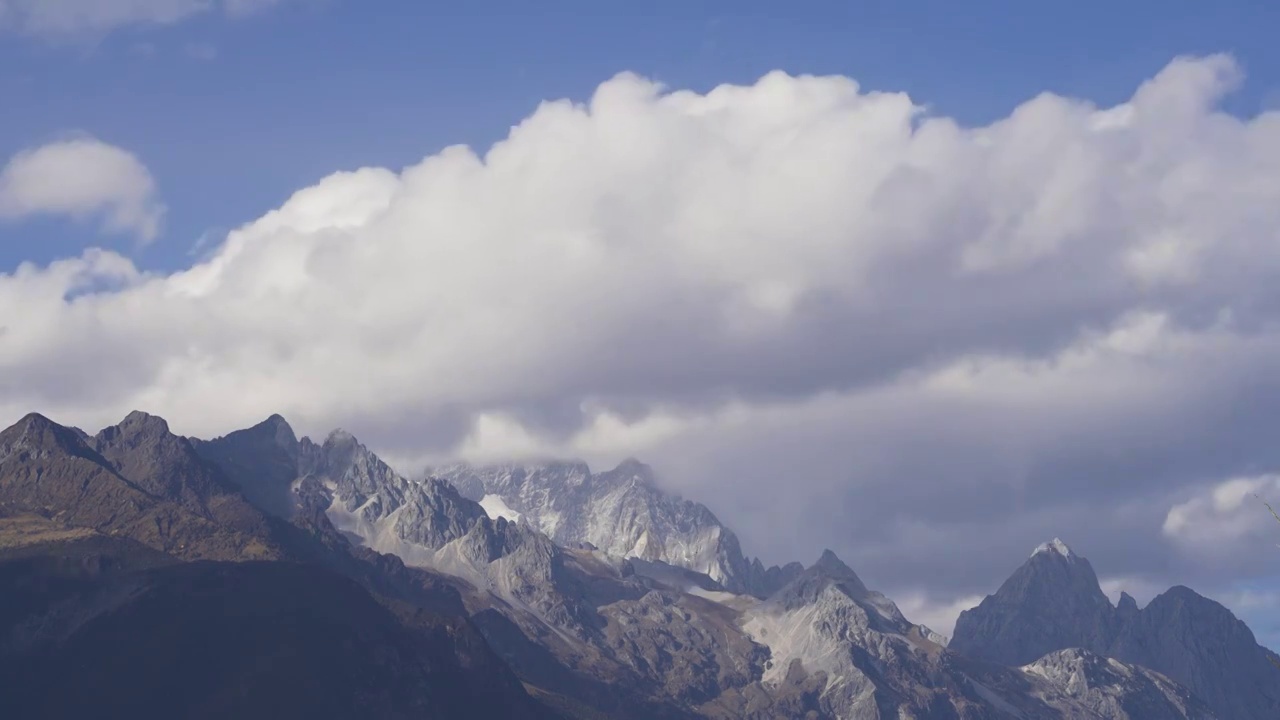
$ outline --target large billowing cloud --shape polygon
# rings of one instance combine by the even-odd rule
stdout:
[[[0,220],[15,220],[34,215],[68,215],[79,218],[100,217],[104,231],[132,234],[141,242],[150,242],[157,236],[165,210],[157,198],[157,189],[152,175],[137,157],[125,150],[92,138],[78,138],[54,142],[18,153],[0,169]]]
[[[1227,478],[1271,472],[1280,462],[1271,433],[1278,418],[1280,231],[1280,112],[1242,119],[1219,112],[1217,103],[1242,77],[1229,57],[1178,59],[1116,108],[1045,94],[986,127],[964,127],[900,94],[864,92],[849,78],[768,75],[752,86],[672,93],[630,74],[605,82],[587,104],[547,102],[482,157],[456,146],[402,171],[368,169],[332,175],[230,235],[209,259],[181,273],[151,277],[111,253],[96,252],[0,279],[0,410],[14,418],[31,408],[93,427],[136,407],[163,414],[181,431],[210,436],[281,411],[307,433],[342,425],[408,466],[451,455],[574,454],[605,463],[633,453],[653,463],[684,494],[707,501],[766,559],[813,558],[824,545],[840,551],[876,586],[902,594],[922,616],[949,617],[967,597],[990,591],[1037,543],[1058,534],[1092,559],[1109,584],[1196,584],[1209,593],[1259,571],[1260,564],[1208,562],[1166,533],[1170,511],[1190,507],[1198,543],[1219,542],[1194,497]]]
[[[173,24],[201,14],[217,10],[233,17],[248,14],[281,2],[281,0],[0,0],[0,28],[6,27],[34,35],[53,36],[65,36],[86,33],[96,34],[128,26]]]

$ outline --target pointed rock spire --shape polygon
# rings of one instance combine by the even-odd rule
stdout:
[[[845,563],[830,549],[825,549],[820,557],[811,568],[829,576],[838,577],[845,576],[843,577],[851,576],[856,577],[856,573]]]
[[[272,414],[270,417],[245,431],[254,435],[270,438],[277,445],[282,448],[296,450],[298,439],[293,429],[284,417],[279,414]]]

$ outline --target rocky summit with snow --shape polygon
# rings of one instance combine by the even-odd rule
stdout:
[[[812,562],[769,567],[744,555],[737,537],[708,507],[665,491],[651,468],[633,460],[599,473],[577,462],[440,467],[415,477],[402,476],[349,433],[336,430],[319,442],[298,436],[280,415],[211,441],[179,437],[158,417],[136,412],[94,436],[31,414],[0,434],[0,581],[9,589],[0,605],[0,680],[18,717],[117,716],[244,716],[270,704],[326,717],[683,718],[902,718],[1271,719],[1280,717],[1279,661],[1227,609],[1185,588],[1172,588],[1141,609],[1128,595],[1113,607],[1089,563],[1057,538],[1039,547],[992,596],[961,616],[951,642],[911,620],[829,549]]]
[[[433,469],[424,474],[424,482],[434,478],[448,481],[467,497],[487,504],[510,517],[522,517],[561,546],[587,542],[609,555],[664,563],[703,573],[729,591],[764,597],[802,570],[798,562],[784,567],[765,568],[759,560],[748,560],[743,554],[737,537],[705,506],[665,492],[658,487],[651,467],[629,459],[610,471],[593,473],[585,463],[556,463],[478,467],[458,465]]]

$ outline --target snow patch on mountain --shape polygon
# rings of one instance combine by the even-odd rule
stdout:
[[[1078,557],[1065,542],[1056,537],[1052,540],[1036,547],[1031,556],[1032,557],[1043,554],[1055,554],[1069,560],[1076,560]]]
[[[518,512],[509,507],[500,495],[492,494],[487,494],[478,502],[484,510],[488,517],[495,520],[500,517],[513,522],[518,521],[522,515]]]

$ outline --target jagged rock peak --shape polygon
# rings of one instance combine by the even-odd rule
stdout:
[[[170,432],[168,424],[163,418],[138,410],[134,410],[127,415],[117,426],[122,432],[131,433],[141,432],[159,434],[166,434]]]
[[[282,447],[291,448],[295,448],[299,442],[296,434],[288,422],[281,415],[274,414],[262,424],[268,426],[264,429],[271,431],[277,444]]]
[[[37,447],[46,447],[55,446],[78,454],[81,450],[86,448],[82,434],[54,422],[41,414],[32,412],[26,415],[16,423],[0,433],[0,451],[5,447],[12,449],[20,447],[30,449]]]
[[[118,443],[125,443],[131,447],[153,444],[174,447],[185,446],[188,441],[173,434],[166,420],[158,416],[135,410],[127,415],[120,423],[102,429],[90,441],[97,451],[103,452],[105,447]]]
[[[273,435],[281,444],[297,444],[297,436],[288,421],[281,414],[273,414],[265,420],[248,429],[255,434]]]
[[[1071,549],[1067,544],[1060,539],[1055,537],[1054,539],[1038,546],[1033,552],[1031,556],[1033,558],[1039,555],[1059,556],[1070,561],[1078,560],[1080,558]]]
[[[851,598],[862,599],[869,596],[869,590],[853,570],[832,551],[828,549],[823,552],[818,561],[798,575],[770,597],[770,601],[777,602],[790,609],[814,602],[829,587],[840,588],[844,594]]]
[[[1118,603],[1118,610],[1128,613],[1131,612],[1137,612],[1139,608],[1135,599],[1126,592],[1122,591]]]
[[[54,428],[61,427],[48,418],[38,413],[32,412],[23,417],[5,431],[6,435],[20,436],[35,433]]]
[[[845,563],[830,549],[825,549],[820,557],[810,569],[820,572],[825,575],[836,578],[857,578],[856,573]]]

